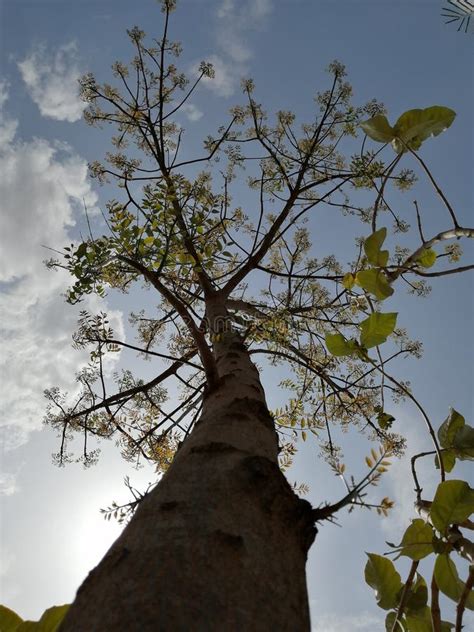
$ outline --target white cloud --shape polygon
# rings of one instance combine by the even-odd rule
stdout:
[[[214,76],[212,79],[206,77],[202,79],[203,85],[205,85],[218,96],[227,97],[231,96],[234,92],[236,83],[240,76],[240,73],[238,67],[229,62],[224,61],[223,57],[213,54],[207,60],[214,66]],[[196,64],[194,68],[195,73],[197,74],[198,64]]]
[[[251,19],[261,19],[265,17],[271,13],[272,9],[272,0],[251,0],[248,8]]]
[[[5,146],[12,142],[18,126],[18,122],[5,116],[2,116],[3,109],[8,97],[8,84],[4,81],[0,81],[0,147]]]
[[[14,598],[18,595],[19,589],[18,583],[11,580],[11,574],[17,561],[16,557],[12,554],[11,550],[7,549],[4,543],[3,537],[0,537],[0,579],[1,599],[3,604],[11,603]],[[4,535],[0,531],[0,536]]]
[[[216,28],[216,41],[218,53],[211,55],[207,60],[214,64],[215,78],[203,80],[204,84],[219,96],[228,97],[234,93],[238,81],[248,73],[248,62],[253,56],[253,52],[247,41],[249,32],[257,30],[263,26],[264,20],[272,11],[272,0],[248,0],[244,1],[222,0],[218,5],[216,12],[217,23]],[[197,73],[198,63],[193,67],[193,71]]]
[[[0,324],[2,340],[0,371],[2,378],[1,426],[5,450],[12,449],[26,442],[30,432],[41,428],[45,404],[43,389],[55,385],[68,390],[74,388],[74,375],[87,358],[71,348],[71,334],[74,330],[80,308],[95,311],[107,308],[92,296],[79,307],[73,308],[65,305],[62,295],[69,282],[67,272],[49,272],[41,262],[50,255],[41,245],[59,248],[72,241],[67,229],[75,224],[74,211],[85,202],[90,208],[96,204],[97,198],[88,181],[86,163],[63,144],[56,144],[40,139],[25,142],[12,137],[11,142],[0,147],[0,253],[0,281],[2,288],[0,299]],[[123,335],[120,312],[112,312],[110,321],[119,335]],[[8,120],[0,109],[0,132]],[[2,87],[0,103],[5,103],[5,86]],[[11,477],[6,480],[10,490],[15,482]]]
[[[252,50],[246,45],[239,30],[235,30],[232,26],[229,25],[220,29],[217,35],[217,40],[219,47],[232,62],[240,65],[239,68],[243,73],[246,69],[246,64],[253,56]]]
[[[358,615],[352,616],[347,615],[327,614],[319,616],[314,616],[315,620],[312,626],[312,632],[351,632],[355,631],[366,632],[379,632],[384,626],[383,619],[368,613],[363,613]]]
[[[251,50],[246,42],[249,31],[261,28],[264,18],[268,16],[272,10],[272,4],[271,0],[251,0],[235,3],[234,0],[224,0],[218,8],[217,13],[218,22],[217,35],[217,41],[220,48],[232,61],[240,64],[244,64],[252,58],[253,54]]]
[[[235,5],[233,0],[222,0],[222,1],[217,8],[217,17],[222,19],[230,16],[234,10]]]
[[[46,46],[39,46],[34,50],[22,61],[17,64],[31,97],[38,107],[42,115],[50,118],[72,122],[79,120],[86,106],[79,98],[79,92],[78,79],[81,74],[79,67],[76,44],[72,42],[58,48],[54,54],[47,51]]]
[[[272,0],[249,0],[246,2],[239,1],[237,4],[234,0],[222,0],[217,8],[216,14],[219,19],[233,19],[237,18],[249,22],[255,19],[261,19],[271,13],[272,9]],[[238,5],[239,9],[236,8]]]
[[[16,482],[16,478],[14,474],[4,472],[0,472],[0,496],[8,496],[13,494],[17,492],[18,488]]]
[[[193,104],[185,103],[181,108],[187,117],[191,122],[195,122],[201,119],[204,113]]]
[[[415,510],[414,504],[416,499],[410,461],[413,455],[433,449],[429,435],[425,428],[423,419],[414,413],[408,413],[405,418],[398,419],[399,431],[407,440],[407,449],[405,455],[400,459],[392,459],[392,465],[384,476],[384,482],[386,486],[386,491],[390,498],[395,501],[395,507],[390,513],[390,519],[382,521],[383,528],[390,536],[399,540],[413,519],[419,517]],[[433,456],[421,457],[417,462],[416,469],[419,482],[424,491],[422,496],[429,499],[433,497],[434,491],[439,480],[439,475],[433,464]]]
[[[0,185],[2,210],[0,225],[3,257],[0,263],[0,282],[8,282],[31,273],[37,268],[38,262],[47,257],[47,251],[41,246],[58,247],[65,244],[67,227],[74,224],[73,214],[75,208],[82,205],[84,201],[88,207],[94,206],[98,198],[91,189],[87,179],[87,166],[84,160],[68,150],[42,139],[35,139],[27,143],[19,141],[6,147],[0,154],[2,178]]]

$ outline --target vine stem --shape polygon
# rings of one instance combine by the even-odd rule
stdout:
[[[400,622],[404,612],[408,598],[410,589],[413,583],[414,578],[419,564],[418,560],[411,561],[412,562],[408,577],[403,589],[398,608],[396,616],[391,629],[391,632],[398,632],[398,623]]]
[[[433,573],[431,584],[431,596],[432,600],[431,607],[431,616],[432,620],[433,632],[442,632],[441,625],[441,616],[439,602],[439,589]]]
[[[413,402],[420,412],[424,420],[427,427],[436,451],[438,457],[440,468],[440,475],[442,483],[445,479],[445,473],[444,464],[441,455],[441,449],[432,424],[427,414],[422,406],[409,390],[398,381],[378,367],[374,361],[369,358],[371,363],[377,371],[381,372],[388,380],[394,384]]]
[[[455,632],[462,632],[462,623],[465,606],[467,600],[471,592],[474,582],[474,566],[471,565],[468,578],[466,581],[463,591],[458,602],[456,612],[457,612],[456,621]]]

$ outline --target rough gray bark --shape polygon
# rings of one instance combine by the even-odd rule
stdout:
[[[258,373],[243,345],[234,332],[225,332],[222,341],[214,345],[219,377],[218,384],[206,397],[201,418],[178,452],[173,463],[158,485],[140,505],[134,517],[100,563],[87,577],[60,628],[61,632],[229,631],[304,631],[310,629],[305,571],[306,555],[316,533],[310,505],[296,496],[278,467],[278,443],[273,421],[268,411]]]

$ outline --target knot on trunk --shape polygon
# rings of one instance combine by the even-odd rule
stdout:
[[[256,494],[259,503],[264,512],[278,515],[276,522],[282,523],[289,533],[296,535],[303,551],[306,555],[317,533],[314,521],[312,506],[309,502],[298,497],[291,487],[276,463],[264,457],[257,456],[243,458],[238,467],[240,476],[247,493]]]

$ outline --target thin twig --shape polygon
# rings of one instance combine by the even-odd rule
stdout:
[[[474,566],[471,565],[468,578],[465,583],[464,588],[457,605],[456,612],[456,623],[455,632],[462,632],[462,623],[465,607],[467,600],[471,593],[472,588],[474,583]]]

